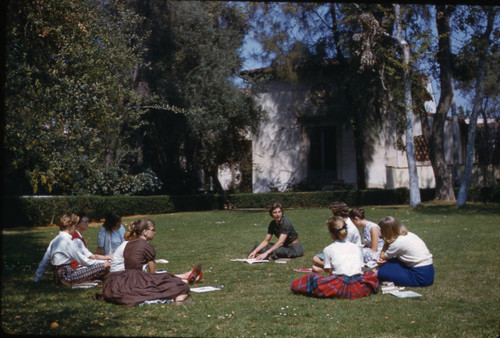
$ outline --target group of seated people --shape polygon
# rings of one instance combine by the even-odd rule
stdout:
[[[291,290],[295,293],[316,297],[355,298],[367,296],[378,291],[379,283],[387,281],[399,286],[411,286],[420,287],[432,285],[434,280],[434,270],[432,256],[424,242],[415,234],[409,231],[398,220],[391,216],[383,217],[378,224],[368,221],[362,208],[349,209],[346,203],[338,201],[330,205],[332,216],[326,223],[329,235],[334,241],[321,252],[313,257],[312,273],[297,279],[291,283]],[[266,259],[293,258],[303,256],[304,252],[296,231],[289,219],[283,216],[283,207],[278,203],[274,203],[269,212],[272,218],[265,239],[251,250],[247,258]],[[277,243],[269,243],[274,234],[278,238]],[[358,230],[362,228],[362,239]]]
[[[38,282],[45,272],[49,264],[53,265],[55,283],[69,286],[88,281],[103,281],[103,293],[95,293],[95,298],[129,306],[133,306],[145,301],[157,299],[166,299],[173,300],[177,303],[185,302],[189,294],[190,288],[188,284],[192,284],[201,280],[202,276],[201,264],[197,263],[192,270],[181,274],[157,273],[156,264],[165,260],[155,260],[156,252],[149,242],[155,237],[155,224],[152,220],[145,218],[132,222],[127,231],[121,224],[121,218],[113,214],[107,217],[98,236],[98,251],[105,254],[94,254],[88,250],[82,234],[88,227],[89,219],[84,213],[79,214],[66,214],[61,217],[59,224],[60,232],[50,243],[36,273],[34,281]]]
[[[133,306],[149,300],[166,299],[180,304],[186,302],[190,291],[189,285],[202,279],[201,264],[197,263],[192,270],[181,274],[157,273],[156,264],[164,260],[155,260],[156,252],[150,242],[156,234],[155,223],[145,217],[132,222],[126,231],[121,222],[121,218],[113,213],[107,217],[98,236],[98,251],[94,254],[89,251],[82,234],[88,227],[90,218],[83,214],[65,214],[60,220],[60,232],[50,243],[35,275],[35,282],[39,281],[50,263],[54,269],[54,281],[58,284],[69,286],[85,281],[104,280],[102,293],[95,293],[95,298],[129,306]],[[312,272],[301,277],[291,283],[291,290],[295,293],[316,297],[355,298],[363,297],[378,292],[379,282],[390,281],[400,286],[430,286],[434,281],[434,272],[432,256],[423,241],[392,216],[383,217],[378,225],[365,219],[363,208],[350,209],[345,202],[335,202],[330,205],[332,216],[326,223],[329,235],[334,242],[313,258]],[[275,202],[268,211],[273,220],[269,224],[266,237],[249,252],[248,257],[259,260],[302,257],[305,251],[299,240],[297,232],[288,218],[283,215],[283,207]],[[272,235],[278,238],[277,243],[271,243]],[[362,229],[362,238],[358,229]]]

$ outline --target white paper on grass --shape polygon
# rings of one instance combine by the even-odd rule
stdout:
[[[231,259],[231,261],[238,261],[245,262],[249,264],[260,263],[269,262],[269,260],[258,260],[254,258],[250,259]]]
[[[72,285],[73,290],[74,289],[83,289],[90,288],[94,287],[98,285],[98,283],[94,282],[85,282],[83,283]]]
[[[175,301],[172,299],[158,299],[154,300],[147,300],[142,302],[138,304],[139,306],[150,305],[159,304],[172,303]]]
[[[399,298],[408,298],[417,297],[421,297],[422,295],[413,291],[393,291],[388,293],[391,294]]]
[[[191,292],[200,293],[206,292],[217,291],[221,290],[221,287],[213,286],[203,286],[205,287],[200,287],[190,288],[190,290]]]

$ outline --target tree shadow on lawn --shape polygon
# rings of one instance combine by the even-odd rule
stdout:
[[[496,204],[469,204],[465,207],[459,208],[454,204],[436,204],[424,204],[419,206],[415,208],[415,212],[418,213],[432,215],[441,215],[453,213],[456,214],[469,214],[472,212],[476,214],[500,216],[500,205]]]
[[[71,332],[77,335],[86,332],[102,329],[101,325],[96,319],[96,311],[103,310],[102,305],[92,299],[93,294],[100,291],[99,288],[91,288],[92,292],[68,288],[54,285],[51,277],[44,276],[37,284],[30,280],[17,280],[17,278],[10,279],[6,284],[3,280],[2,301],[2,325],[4,329],[14,334],[47,334],[51,332]],[[51,327],[51,323],[57,323],[58,331]],[[92,302],[96,302],[93,306]]]
[[[33,280],[38,266],[44,255],[51,240],[58,234],[59,230],[55,229],[54,233],[48,234],[45,232],[33,230],[29,231],[19,231],[11,229],[2,231],[2,281],[12,279],[26,278],[27,275]],[[46,270],[52,272],[50,265]],[[52,275],[49,277],[52,279]]]

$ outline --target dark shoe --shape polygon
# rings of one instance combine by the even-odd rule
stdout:
[[[201,272],[202,266],[200,263],[197,263],[189,275],[187,280],[189,284],[193,284],[198,276]]]

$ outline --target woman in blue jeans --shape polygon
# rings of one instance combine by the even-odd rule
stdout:
[[[409,231],[397,220],[391,216],[386,216],[379,223],[381,231],[381,236],[385,242],[383,249],[377,262],[380,266],[378,270],[378,278],[380,282],[386,281],[390,281],[400,286],[413,286],[420,287],[432,285],[434,280],[434,270],[432,256],[424,242],[415,234]]]

